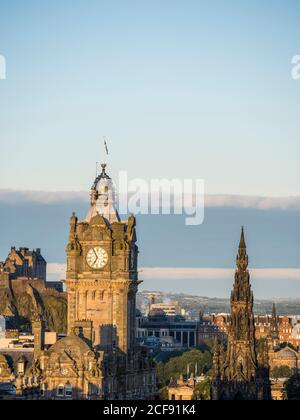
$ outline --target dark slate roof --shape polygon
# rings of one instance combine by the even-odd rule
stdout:
[[[34,356],[34,352],[32,351],[25,351],[21,349],[13,350],[15,349],[1,349],[0,352],[1,355],[5,356],[6,359],[10,368],[11,368],[13,372],[17,372],[17,365],[19,360],[22,359],[25,361],[25,369],[26,369],[30,366],[31,366]]]

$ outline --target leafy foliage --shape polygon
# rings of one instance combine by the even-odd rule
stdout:
[[[210,347],[208,345],[208,350],[202,351],[196,348],[186,351],[182,355],[175,357],[170,358],[167,363],[157,363],[157,371],[158,381],[161,387],[166,387],[169,383],[171,378],[175,379],[179,379],[181,375],[186,375],[188,368],[191,373],[195,371],[197,366],[197,371],[199,375],[209,372],[212,366],[212,355]]]
[[[210,398],[211,379],[208,375],[205,380],[205,381],[198,383],[194,389],[193,400],[203,400],[205,401],[210,400],[211,396]]]
[[[288,400],[300,400],[300,374],[298,373],[294,375],[286,382],[285,386],[285,390],[286,394]]]
[[[275,379],[282,378],[290,378],[292,375],[292,371],[288,366],[284,366],[277,366],[272,369],[271,373],[271,377]]]
[[[159,394],[160,400],[167,401],[169,397],[168,396],[168,388],[166,387],[164,387],[160,389]]]

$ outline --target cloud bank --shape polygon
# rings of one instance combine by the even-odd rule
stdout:
[[[145,280],[197,280],[201,281],[214,280],[222,280],[233,279],[235,270],[234,269],[220,268],[189,268],[161,267],[144,267],[140,269],[140,279]],[[300,281],[300,269],[286,268],[266,268],[264,269],[253,269],[249,270],[252,278],[256,280],[291,280]],[[48,265],[48,274],[51,278],[55,277],[64,279],[65,275],[66,269],[66,264],[57,264],[53,263]]]
[[[288,197],[267,197],[251,196],[229,195],[205,195],[205,207],[210,208],[220,208],[225,207],[230,208],[235,208],[267,210],[277,209],[286,210],[300,210],[300,196]],[[69,191],[65,192],[59,191],[60,192],[34,191],[17,191],[0,189],[0,203],[13,204],[23,202],[44,204],[45,205],[78,201],[85,202],[89,202],[89,192],[80,191],[76,192]]]

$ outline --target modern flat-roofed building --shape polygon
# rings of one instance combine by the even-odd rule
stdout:
[[[137,338],[141,341],[145,340],[149,337],[155,337],[161,340],[161,344],[168,343],[170,338],[172,339],[176,348],[189,348],[197,346],[198,342],[197,339],[198,321],[193,321],[187,320],[183,317],[178,315],[174,317],[167,316],[165,312],[161,309],[152,309],[147,317],[143,317],[138,320]]]

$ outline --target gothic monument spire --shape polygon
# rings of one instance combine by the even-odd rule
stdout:
[[[260,377],[256,350],[255,331],[253,308],[253,293],[251,289],[250,276],[248,269],[249,261],[247,251],[244,228],[242,228],[236,263],[235,281],[231,295],[231,315],[228,336],[227,354],[222,361],[217,362],[216,357],[219,357],[220,351],[215,354],[215,366],[219,366],[214,373],[214,378],[212,384],[212,399],[216,400],[225,399],[229,400],[236,399],[246,399],[250,400],[263,399],[267,399],[269,394],[264,381]]]

